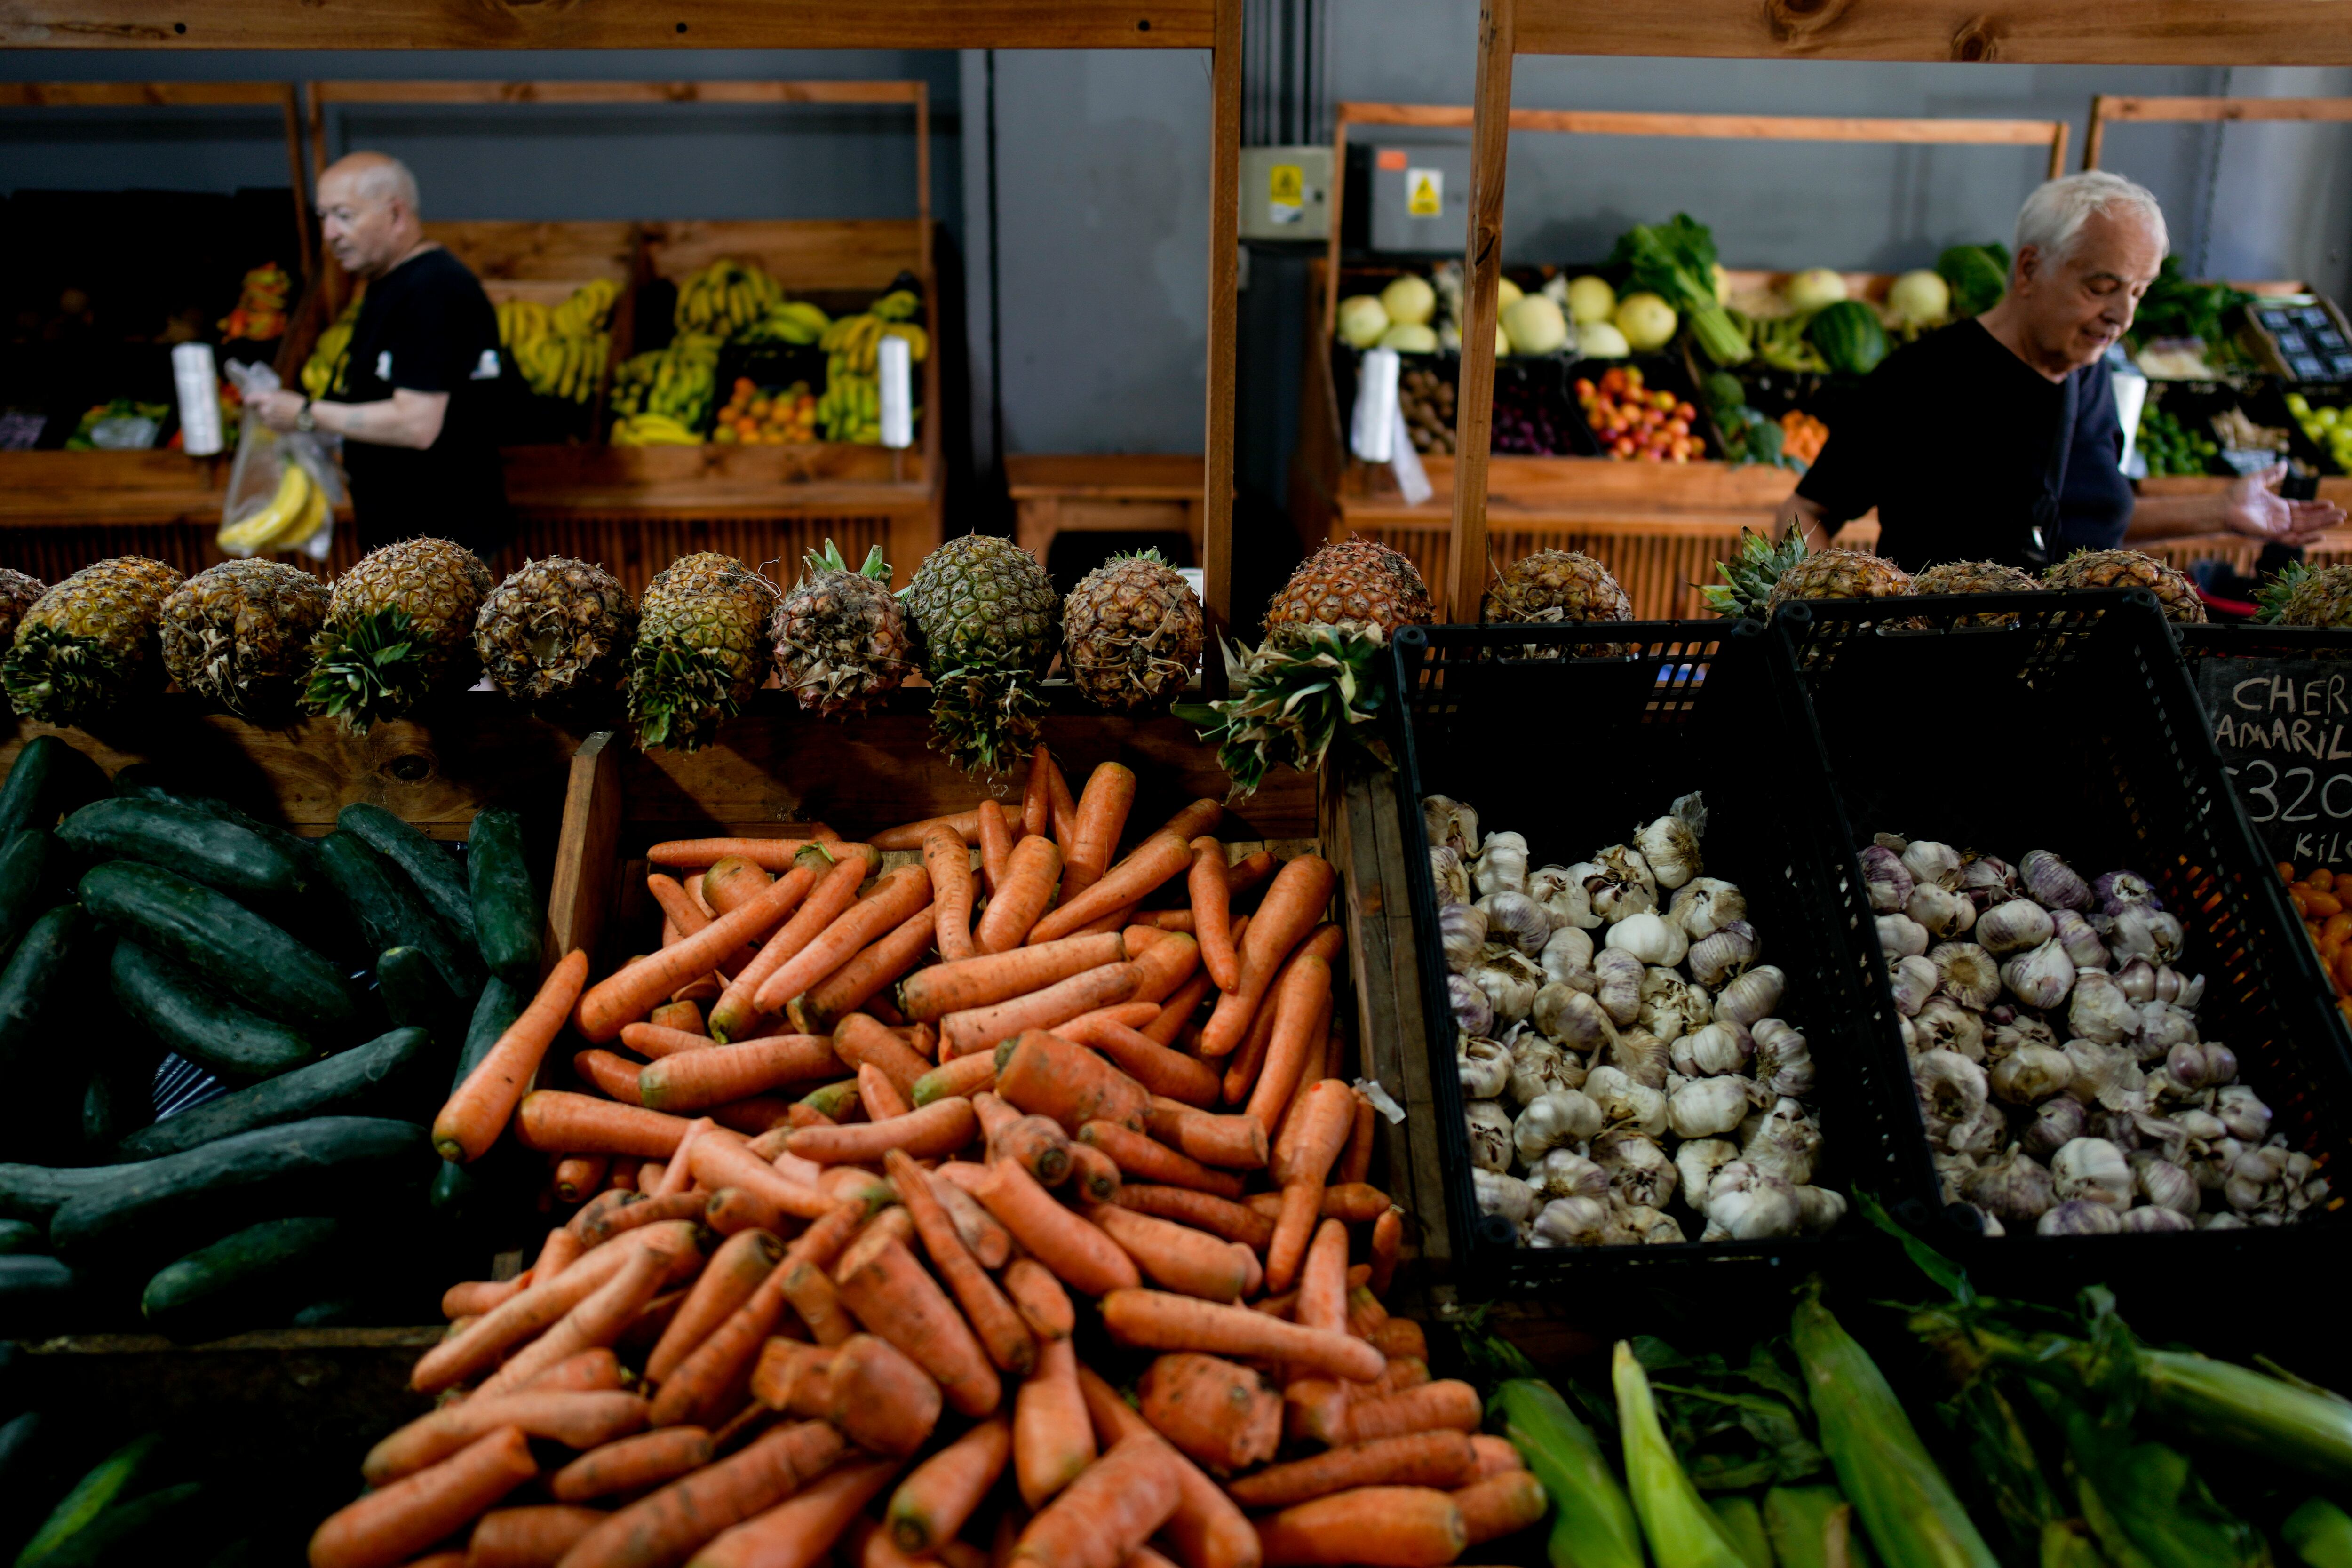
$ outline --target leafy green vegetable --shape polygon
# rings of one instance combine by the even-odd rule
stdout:
[[[1804,1386],[1784,1339],[1753,1345],[1745,1365],[1735,1365],[1720,1355],[1684,1356],[1662,1340],[1644,1336],[1630,1342],[1651,1382],[1662,1421],[1694,1484],[1703,1491],[1738,1490],[1808,1479],[1825,1471],[1826,1458],[1807,1435],[1811,1421]]]
[[[2183,1453],[2161,1443],[2137,1441],[2129,1426],[2096,1419],[2064,1394],[2044,1384],[2030,1384],[2038,1404],[2062,1433],[2081,1511],[2111,1562],[2148,1564],[2152,1568],[2270,1568],[2271,1558],[2260,1532],[2221,1506],[2211,1495]]]
[[[1716,297],[1715,279],[1718,255],[1710,230],[1684,214],[1677,214],[1668,224],[1637,225],[1618,239],[1609,264],[1626,268],[1627,281],[1621,293],[1646,290],[1657,293],[1685,316],[1696,342],[1713,363],[1725,365],[1745,363],[1754,353],[1747,337]]]
[[[2131,336],[2139,343],[2160,338],[2198,338],[2210,346],[2225,344],[2231,333],[2224,317],[2256,298],[2221,282],[2200,282],[2185,278],[2177,255],[2166,257],[2157,278],[2138,304]]]

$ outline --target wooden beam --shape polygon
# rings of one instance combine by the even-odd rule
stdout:
[[[0,107],[199,107],[240,106],[279,107],[286,101],[289,89],[286,84],[270,82],[20,82],[0,83]]]
[[[311,91],[323,102],[352,104],[663,104],[919,103],[924,84],[911,81],[597,81],[341,80],[314,83]]]
[[[1233,619],[1233,533],[1235,464],[1236,355],[1238,327],[1239,200],[1239,149],[1242,110],[1243,0],[1216,0],[1216,37],[1213,58],[1212,166],[1203,536],[1203,594],[1212,648],[1217,647]],[[1223,660],[1213,653],[1204,662],[1204,677],[1213,695],[1223,695]]]
[[[1502,261],[1502,228],[1517,0],[1481,0],[1468,234],[1465,254],[1465,307],[1456,404],[1456,480],[1447,570],[1455,621],[1475,622],[1486,579],[1486,468],[1490,453],[1496,320]]]
[[[1509,116],[1510,131],[1684,138],[2044,146],[2066,122],[2047,121],[1635,112],[1513,109]],[[1467,106],[1344,103],[1340,107],[1344,123],[1471,129],[1475,111]]]
[[[2094,100],[2107,121],[2162,122],[2167,121],[2352,121],[2352,98],[2247,99],[2202,97],[2145,97],[2101,94]]]
[[[17,48],[157,48],[413,49],[432,48],[1208,48],[1216,41],[1216,0],[873,0],[846,5],[803,0],[578,0],[558,5],[519,0],[188,0],[171,7],[153,0],[0,0],[0,47]]]

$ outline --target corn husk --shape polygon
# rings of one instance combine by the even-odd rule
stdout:
[[[1853,1508],[1832,1486],[1774,1487],[1766,1493],[1762,1507],[1762,1521],[1779,1568],[1868,1568],[1872,1559],[1854,1523]]]
[[[1555,1509],[1547,1555],[1556,1568],[1644,1568],[1641,1534],[1633,1508],[1594,1435],[1549,1384],[1535,1378],[1511,1378],[1497,1385],[1493,1405],[1504,1416],[1506,1433],[1540,1482]]]
[[[1629,1342],[1618,1342],[1612,1367],[1626,1473],[1633,1506],[1658,1568],[1747,1568],[1742,1557],[1725,1536],[1720,1522],[1684,1471],[1660,1424],[1648,1380]]]
[[[1710,1505],[1717,1517],[1719,1529],[1748,1568],[1775,1568],[1774,1555],[1757,1501],[1745,1495],[1727,1495],[1710,1499]]]

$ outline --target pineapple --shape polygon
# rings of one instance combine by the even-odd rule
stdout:
[[[637,607],[619,581],[600,567],[575,559],[552,557],[526,563],[486,596],[474,624],[475,648],[493,683],[509,699],[536,712],[558,716],[597,705],[618,689],[637,628]]]
[[[1958,562],[1935,564],[1912,577],[1912,592],[1917,595],[1975,594],[2007,594],[2042,591],[2043,584],[2030,574],[2020,569],[1991,562]]]
[[[833,540],[822,551],[806,552],[802,578],[778,605],[769,628],[782,684],[797,697],[803,710],[828,718],[862,712],[878,697],[900,686],[913,667],[908,657],[912,645],[907,612],[889,593],[890,568],[879,545],[873,547],[861,569],[852,573]]]
[[[2043,582],[2052,589],[2147,588],[2156,595],[2167,617],[2176,623],[2202,624],[2207,618],[2203,604],[2188,580],[2173,568],[2143,552],[2119,549],[2095,552],[2083,551],[2046,570]]]
[[[1060,600],[1046,572],[1033,555],[1003,538],[973,534],[949,541],[924,559],[901,597],[912,617],[922,651],[925,674],[933,686],[933,743],[968,771],[1001,772],[1029,754],[1043,699],[1036,689],[1058,644]]]
[[[1370,725],[1385,700],[1386,644],[1399,626],[1429,624],[1433,611],[1421,575],[1405,556],[1373,541],[1357,538],[1322,547],[1301,564],[1266,609],[1266,637],[1258,649],[1227,656],[1233,694],[1213,703],[1179,707],[1178,716],[1203,725],[1202,738],[1220,741],[1220,758],[1240,795],[1251,795],[1274,765],[1286,761],[1304,772],[1321,768],[1334,742],[1343,734],[1354,737],[1384,763],[1391,760]]]
[[[779,593],[766,578],[723,553],[701,552],[678,558],[650,581],[642,604],[638,635],[630,658],[628,714],[641,749],[670,747],[691,752],[711,742],[721,721],[735,715],[764,680],[768,660],[761,636]]]
[[[1831,549],[1811,552],[1785,568],[1774,582],[1764,604],[1768,612],[1792,599],[1814,600],[1907,596],[1914,592],[1910,576],[1893,563],[1867,552]]]
[[[324,628],[312,643],[313,658],[305,700],[312,711],[341,718],[347,726],[363,731],[378,721],[404,716],[429,694],[471,685],[479,670],[470,635],[483,598],[494,585],[488,568],[473,552],[449,541],[420,537],[386,545],[367,554],[334,581]]]
[[[0,652],[11,644],[22,617],[47,591],[47,584],[28,574],[13,569],[0,568]]]
[[[1739,554],[1729,562],[1717,562],[1717,571],[1723,582],[1704,587],[1701,594],[1708,608],[1723,618],[1767,618],[1770,593],[1784,571],[1805,558],[1807,552],[1801,531],[1792,527],[1779,542],[1742,527]]]
[[[1573,551],[1542,550],[1522,559],[1505,570],[1481,603],[1481,621],[1493,623],[1622,622],[1633,619],[1630,598],[1608,569],[1596,560]]]
[[[171,593],[162,606],[161,654],[165,669],[183,689],[215,703],[236,716],[257,721],[280,721],[293,715],[310,668],[311,641],[324,624],[331,600],[328,586],[309,573],[284,563],[247,558],[220,563],[189,578]]]
[[[162,563],[137,557],[117,557],[85,567],[46,593],[19,618],[13,646],[0,663],[0,679],[16,712],[52,725],[83,724],[131,698],[161,689],[160,634],[162,603],[182,581],[181,574]]]
[[[1198,668],[1204,641],[1203,607],[1185,580],[1153,550],[1115,557],[1088,574],[1069,595],[1064,608],[1066,668],[1082,694],[1105,708],[1132,710],[1166,703],[1184,689]]]
[[[2315,569],[2301,561],[2288,564],[2258,592],[2257,599],[2262,607],[2258,619],[2266,623],[2294,626],[2340,627],[2352,626],[2352,565],[2331,565]]]

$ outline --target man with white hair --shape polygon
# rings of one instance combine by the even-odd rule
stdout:
[[[2008,294],[1988,312],[1928,334],[1885,358],[1839,414],[1824,449],[1779,515],[1818,549],[1846,522],[1876,507],[1881,525],[1879,552],[1912,572],[1946,561],[1992,561],[2032,570],[2084,550],[2228,530],[2277,544],[2301,545],[2345,516],[2334,503],[2284,500],[2277,493],[2284,463],[2207,497],[2138,498],[2118,468],[2124,443],[2105,354],[2121,339],[2168,249],[2164,216],[2149,191],[2112,173],[2084,172],[2042,184],[2021,208]]]
[[[488,558],[505,543],[509,524],[496,431],[503,381],[496,311],[466,265],[424,234],[415,180],[404,164],[383,153],[361,151],[338,161],[320,174],[317,195],[325,247],[365,290],[342,369],[321,400],[288,389],[256,400],[257,414],[275,430],[324,430],[345,437],[343,455],[364,550],[420,534],[448,538]]]

